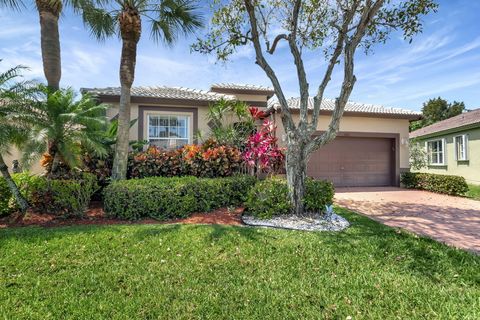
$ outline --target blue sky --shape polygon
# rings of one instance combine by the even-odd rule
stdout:
[[[480,108],[480,0],[442,0],[438,13],[425,17],[423,34],[418,35],[410,45],[403,40],[399,34],[393,34],[388,44],[376,46],[373,54],[366,56],[359,51],[356,62],[357,82],[351,97],[354,101],[420,110],[422,103],[430,98],[440,96],[449,100],[465,101],[467,108]],[[246,83],[271,86],[263,72],[254,62],[253,49],[244,47],[226,64],[215,63],[214,57],[190,52],[190,46],[195,37],[179,40],[174,48],[170,48],[152,43],[146,30],[139,44],[135,85],[155,85],[178,86],[201,89],[208,89],[211,84],[221,82]],[[70,86],[75,88],[92,87],[119,86],[118,69],[121,45],[117,38],[100,43],[90,37],[80,18],[66,11],[61,19],[60,26],[62,53],[62,86]],[[31,7],[20,14],[0,9],[0,20],[2,24],[0,31],[0,50],[1,68],[21,64],[29,66],[28,77],[43,80],[40,49],[38,16],[32,2]],[[285,49],[276,59],[277,73],[288,96],[298,96],[297,82],[290,55]],[[309,55],[305,58],[312,94],[322,77],[325,64],[322,56]],[[333,99],[338,93],[342,73],[336,72],[325,95]]]

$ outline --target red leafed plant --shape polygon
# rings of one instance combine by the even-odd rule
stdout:
[[[254,121],[255,120],[262,120],[267,116],[264,111],[260,110],[256,107],[249,107],[249,111]]]
[[[280,148],[277,144],[277,139],[274,135],[276,128],[272,121],[265,119],[259,130],[248,138],[244,152],[242,153],[242,157],[246,164],[255,171],[257,174],[261,172],[272,174],[278,172],[284,163],[285,157],[285,148]]]

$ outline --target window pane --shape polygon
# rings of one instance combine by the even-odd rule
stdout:
[[[178,120],[177,122],[177,117],[175,116],[171,116],[170,119],[170,126],[177,126]]]
[[[160,122],[159,120],[159,125],[164,126],[168,126],[169,124],[169,117],[167,116],[160,116],[159,118]]]
[[[168,137],[168,128],[166,127],[160,126],[162,127],[158,127],[158,133],[157,137]]]
[[[185,117],[178,117],[178,126],[181,127],[186,127],[187,125],[187,118]]]
[[[187,132],[186,128],[178,128],[178,136],[181,138],[186,138],[184,139],[188,138],[187,136]]]
[[[170,127],[169,130],[169,137],[173,137],[174,138],[178,137],[178,131],[177,127]]]
[[[432,162],[433,164],[437,164],[439,161],[438,162],[439,158],[437,153],[433,153],[432,156]]]
[[[156,122],[158,118],[156,117],[150,116],[149,119],[149,125],[151,126],[155,126],[156,124]]]

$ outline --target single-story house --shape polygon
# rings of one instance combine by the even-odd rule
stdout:
[[[433,124],[417,130],[410,133],[410,138],[414,139],[424,146],[427,153],[427,166],[419,171],[422,172],[462,176],[470,183],[480,185],[480,109],[476,109],[442,121]]]
[[[397,108],[388,108],[383,106],[348,102],[340,126],[340,132],[335,140],[310,156],[307,175],[317,178],[329,179],[337,186],[399,186],[399,177],[401,172],[409,170],[409,152],[408,147],[409,121],[418,119],[422,116],[418,112]],[[275,99],[273,89],[260,86],[231,84],[214,84],[208,91],[174,87],[133,87],[131,97],[131,119],[138,119],[130,130],[130,140],[147,140],[152,144],[164,147],[175,147],[195,142],[195,132],[200,131],[205,138],[210,131],[207,116],[208,106],[213,103],[222,99],[235,99],[271,112],[270,116],[277,125],[277,135],[280,144],[285,144],[285,133],[280,119],[281,115],[278,103]],[[81,90],[96,95],[98,101],[112,105],[106,114],[110,119],[117,115],[120,96],[120,88],[95,88]],[[335,101],[326,99],[322,103],[318,129],[318,134],[327,128]],[[293,98],[288,101],[294,117],[298,120],[299,102]]]

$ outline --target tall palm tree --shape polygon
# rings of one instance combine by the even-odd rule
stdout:
[[[22,71],[27,68],[19,65],[0,74],[0,171],[17,203],[21,211],[24,212],[28,209],[28,203],[19,190],[8,170],[8,167],[3,158],[3,155],[7,154],[11,146],[20,146],[28,139],[28,124],[20,120],[25,101],[24,94],[28,89],[28,83],[24,82],[16,82],[16,79],[20,77]]]
[[[62,164],[71,169],[81,164],[83,151],[86,150],[101,157],[107,155],[107,149],[104,143],[104,130],[106,122],[105,114],[107,106],[103,104],[97,105],[94,99],[88,95],[84,95],[77,101],[75,93],[72,89],[61,89],[52,93],[48,87],[40,86],[38,92],[33,96],[31,106],[22,119],[31,124],[28,141],[24,145],[22,149],[22,163],[28,164],[46,153],[46,164],[47,174],[54,177],[58,172]]]
[[[119,107],[118,132],[112,175],[112,180],[126,179],[127,164],[129,145],[129,133],[131,89],[134,80],[137,50],[137,45],[141,37],[142,25],[142,18],[150,23],[151,36],[154,41],[172,45],[180,33],[187,34],[191,33],[197,28],[202,26],[202,18],[196,11],[197,7],[189,0],[115,0],[97,7],[84,8],[83,14],[84,20],[91,30],[93,36],[100,40],[118,34],[122,41],[122,47],[119,73],[120,77],[121,91]]]
[[[53,92],[60,88],[61,70],[61,55],[59,31],[59,18],[62,12],[64,5],[69,5],[76,12],[81,12],[85,6],[91,7],[93,2],[102,0],[35,0],[35,5],[39,15],[41,38],[41,49],[44,73],[47,80],[48,85]],[[26,4],[24,0],[0,0],[0,8],[4,7],[18,11],[26,8]]]

